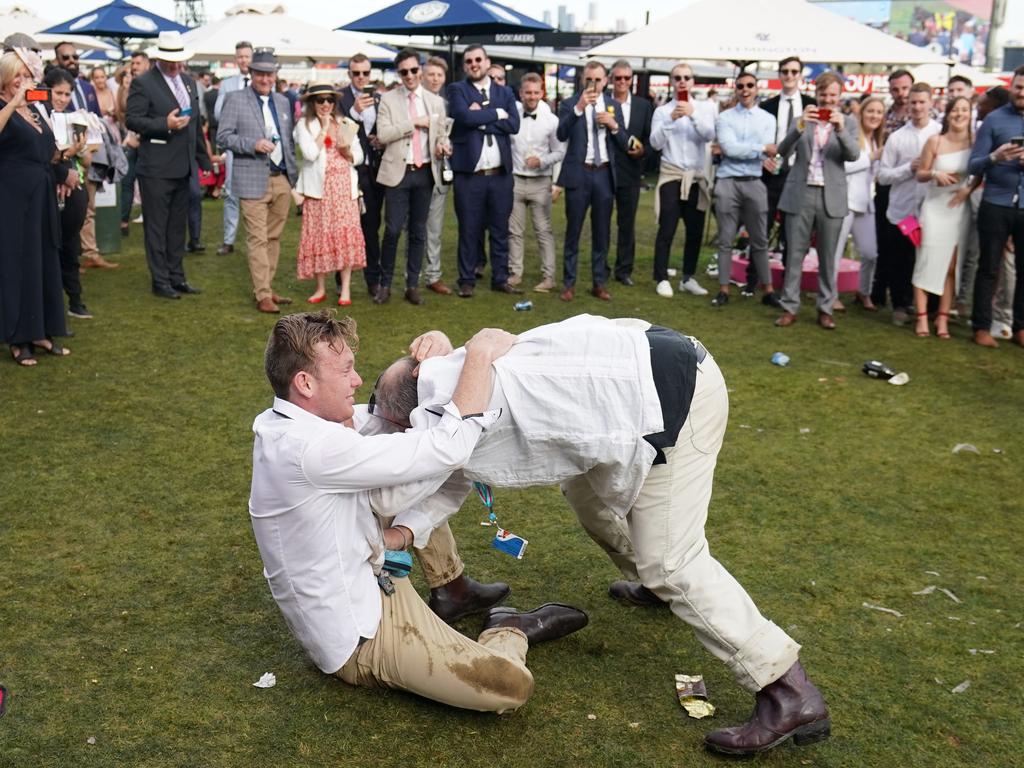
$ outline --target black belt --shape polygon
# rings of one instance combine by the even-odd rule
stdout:
[[[601,170],[608,167],[610,163],[606,162],[599,164],[594,164],[584,163],[583,167],[586,170],[592,171]]]
[[[486,169],[475,171],[473,175],[489,176],[496,175],[505,173],[503,168],[492,168],[490,169]]]
[[[275,176],[280,176],[286,173],[286,171],[280,169],[274,168],[270,168],[270,176],[274,177]]]
[[[420,165],[413,164],[406,164],[407,171],[418,171],[423,170],[429,168],[429,165],[425,163]]]
[[[740,177],[719,177],[720,180],[747,181],[761,181],[763,177],[759,176],[742,176]]]

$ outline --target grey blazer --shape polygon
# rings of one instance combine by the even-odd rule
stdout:
[[[218,126],[217,139],[219,145],[233,153],[231,177],[228,181],[232,194],[241,199],[259,199],[265,195],[270,175],[269,155],[256,153],[253,148],[259,140],[267,137],[260,99],[251,87],[226,94]],[[289,101],[281,94],[272,94],[280,125],[280,140],[289,182],[293,187],[297,180],[297,168],[293,139],[293,123]]]
[[[843,131],[832,131],[824,150],[824,202],[827,215],[834,218],[844,218],[848,211],[847,183],[844,163],[857,160],[860,154],[859,141],[859,128],[856,118],[845,115]],[[814,124],[807,124],[801,133],[796,124],[778,146],[778,154],[786,158],[796,151],[796,159],[788,173],[779,203],[779,209],[788,214],[796,214],[803,208],[808,170],[813,150]]]

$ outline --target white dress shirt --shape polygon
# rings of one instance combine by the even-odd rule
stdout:
[[[694,107],[693,115],[673,120],[671,114],[679,102],[674,99],[655,110],[652,120],[652,128],[650,142],[654,148],[662,152],[662,159],[679,168],[686,170],[704,171],[707,143],[715,139],[715,123],[718,113],[716,105],[709,101],[696,101],[691,99],[689,103]]]
[[[551,177],[554,165],[564,158],[567,145],[557,139],[558,119],[544,101],[540,101],[534,112],[535,118],[526,115],[522,102],[516,103],[520,113],[520,128],[518,133],[512,136],[511,144],[514,174],[522,176]],[[526,167],[526,158],[536,156],[540,162],[540,168]]]
[[[780,98],[776,120],[775,144],[779,144],[786,136],[789,130],[801,116],[803,111],[802,100],[798,90],[791,95],[780,93]]]
[[[372,104],[361,112],[357,111],[354,104],[349,111],[349,116],[355,121],[363,125],[364,131],[367,135],[371,134],[374,130],[376,118],[376,105]],[[361,91],[351,86],[350,89],[356,99],[363,95]]]
[[[895,225],[908,216],[917,215],[927,190],[927,185],[917,182],[915,174],[911,167],[911,162],[920,156],[927,139],[941,131],[941,126],[937,121],[931,120],[922,128],[917,128],[909,121],[901,128],[890,135],[886,141],[877,178],[878,184],[891,185],[889,204],[886,215],[889,222]]]
[[[443,406],[436,428],[414,433],[366,436],[340,424],[327,421],[286,400],[275,398],[273,408],[261,413],[254,422],[253,478],[248,510],[271,592],[295,636],[320,670],[332,675],[346,663],[362,637],[374,637],[381,617],[381,597],[374,573],[383,554],[383,541],[374,512],[388,517],[397,514],[394,522],[411,528],[419,545],[425,544],[431,526],[414,505],[435,491],[450,472],[464,464],[492,415],[463,419],[452,402]]]
[[[586,473],[594,491],[616,515],[625,516],[635,502],[657,452],[643,437],[663,431],[661,404],[652,376],[646,321],[627,319],[611,320],[598,316],[580,315],[558,323],[544,325],[521,334],[509,353],[495,362],[495,385],[489,407],[502,413],[481,438],[462,472],[464,477],[500,487],[526,487],[557,483]],[[419,405],[410,418],[415,430],[437,423],[435,403],[447,401],[461,369],[465,351],[460,349],[448,356],[423,361],[418,378]],[[446,516],[434,512],[430,498],[422,506],[428,516],[439,524]]]
[[[500,148],[496,137],[492,137],[492,141],[488,142],[486,135],[482,144],[481,154],[475,167],[475,171],[494,169],[502,167]],[[485,101],[489,99],[491,80],[490,76],[485,76],[481,81],[471,84],[478,92],[482,92]],[[503,109],[497,107],[498,119],[507,119],[509,114]],[[486,126],[480,126],[479,130],[484,131]]]
[[[251,80],[250,75],[239,74],[222,80],[218,88],[218,93],[214,109],[214,114],[215,120],[219,121],[225,98],[227,94],[249,87]]]
[[[588,105],[581,113],[578,103],[574,108],[574,112],[585,120],[587,128],[587,146],[585,158],[585,164],[598,165],[608,163],[612,160],[608,155],[607,129],[596,123],[596,114],[605,112],[608,106],[602,92],[594,105]],[[600,149],[600,156],[596,156],[594,141],[594,129],[595,125],[597,129],[598,145]]]
[[[623,129],[627,129],[629,124],[631,112],[632,100],[632,95],[631,92],[627,94],[627,98],[625,102],[621,102],[620,105],[623,117]]]

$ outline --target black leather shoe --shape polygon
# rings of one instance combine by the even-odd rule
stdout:
[[[200,253],[205,252],[206,248],[205,244],[199,243],[189,243],[186,248],[186,251],[190,253]]]
[[[764,294],[761,299],[762,305],[773,307],[778,309],[782,309],[781,301],[776,293],[774,292]]]
[[[501,582],[486,584],[479,583],[463,574],[442,587],[431,589],[428,605],[433,612],[447,623],[452,623],[467,616],[482,612],[504,601],[509,595],[511,590],[508,584]]]
[[[506,282],[501,284],[492,286],[490,290],[497,292],[514,295],[523,294],[523,290],[510,285]]]
[[[217,248],[216,254],[221,256],[230,254],[234,252],[234,246],[231,244],[224,243]]]
[[[478,280],[483,278],[486,274],[484,266],[477,266],[474,271],[474,275]]]
[[[383,304],[389,301],[391,293],[389,286],[380,286],[373,298],[373,302],[376,304]]]
[[[172,288],[180,294],[187,294],[196,295],[201,294],[201,290],[187,282],[177,284],[173,284]]]
[[[620,580],[612,583],[609,588],[609,595],[614,599],[623,603],[638,606],[660,607],[668,604],[641,583]]]
[[[624,275],[616,278],[618,282],[625,286],[631,287],[635,285],[635,283],[632,278],[628,275]]]
[[[424,300],[422,297],[418,288],[414,287],[411,288],[407,288],[404,295],[405,300],[414,305],[418,306],[424,304]]]
[[[167,299],[180,299],[181,295],[175,290],[169,286],[159,285],[161,286],[153,286],[152,291],[155,296]]]
[[[518,628],[526,634],[530,646],[566,636],[585,627],[589,620],[586,613],[574,607],[558,603],[548,603],[528,612],[521,613],[510,607],[492,608],[483,629],[503,627]]]
[[[821,694],[808,678],[799,660],[781,677],[757,693],[754,711],[749,721],[743,725],[719,729],[706,735],[705,744],[708,749],[729,755],[751,755],[768,750],[792,738],[796,745],[800,746],[827,739],[830,734],[830,718],[828,708]]]
[[[372,283],[367,285],[368,293],[371,298],[375,297],[380,287],[379,283]],[[340,289],[340,278],[335,281]]]
[[[712,307],[724,307],[729,301],[729,294],[725,292],[721,290],[711,302]]]
[[[474,286],[469,284],[460,285],[458,292],[458,296],[462,298],[471,298],[474,294]]]

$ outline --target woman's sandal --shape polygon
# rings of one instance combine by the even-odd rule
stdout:
[[[948,324],[949,312],[944,312],[940,311],[936,313],[936,318],[942,317],[946,317],[947,329],[945,332],[939,332],[938,319],[936,319],[936,336],[940,339],[949,339],[952,337],[948,331]]]
[[[55,356],[62,357],[70,355],[71,351],[55,343],[49,336],[46,340],[33,342],[34,346],[37,346],[48,354]]]
[[[915,335],[920,338],[928,337],[931,335],[930,330],[927,326],[927,312],[919,312],[914,315],[919,321],[921,318],[925,318],[925,330],[923,331],[919,328],[915,330]]]
[[[32,367],[36,365],[37,361],[34,356],[33,349],[31,344],[10,345],[11,355],[16,364],[22,367]]]

